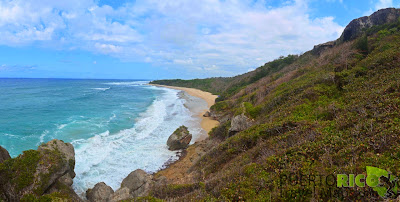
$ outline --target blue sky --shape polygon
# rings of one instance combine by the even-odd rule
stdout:
[[[124,79],[201,78],[215,76],[231,76],[249,71],[282,55],[301,53],[311,49],[314,45],[338,38],[345,27],[352,19],[368,15],[381,8],[400,6],[400,0],[289,0],[285,1],[271,0],[200,0],[196,1],[184,0],[73,0],[65,1],[43,0],[0,0],[0,77],[47,78],[107,78]]]

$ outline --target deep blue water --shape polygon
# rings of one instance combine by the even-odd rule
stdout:
[[[126,80],[79,80],[57,79],[0,79],[0,145],[7,149],[14,158],[27,149],[36,149],[39,144],[54,139],[60,139],[66,142],[70,142],[75,146],[76,160],[76,176],[73,186],[78,193],[82,193],[98,182],[104,181],[115,189],[119,187],[122,179],[135,169],[140,168],[152,172],[157,171],[168,159],[175,158],[175,152],[168,151],[165,143],[169,135],[180,125],[193,121],[193,115],[184,106],[185,100],[178,97],[178,91],[145,85],[148,81]],[[195,133],[199,131],[193,126],[191,130]]]

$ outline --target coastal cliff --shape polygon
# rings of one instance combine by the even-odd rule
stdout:
[[[384,195],[369,187],[362,190],[355,188],[338,188],[335,183],[337,173],[366,173],[366,166],[373,166],[389,171],[395,176],[400,176],[398,159],[400,138],[399,116],[400,98],[400,53],[400,32],[399,9],[390,8],[379,10],[370,16],[353,20],[347,27],[339,39],[316,46],[312,50],[301,55],[291,55],[277,59],[262,66],[251,72],[228,78],[217,78],[186,80],[158,80],[151,83],[165,85],[191,87],[206,90],[219,95],[209,114],[213,118],[219,120],[220,125],[211,131],[207,140],[201,144],[190,146],[188,150],[211,147],[188,166],[180,164],[184,169],[172,166],[158,173],[166,175],[176,171],[185,173],[170,178],[168,186],[161,193],[154,191],[152,196],[166,200],[172,200],[274,201],[298,200],[302,201],[353,200],[381,200]],[[324,183],[307,183],[318,178]],[[180,160],[188,162],[193,156]]]
[[[183,201],[213,200],[218,201],[240,201],[333,200],[380,200],[380,196],[372,188],[364,187],[367,194],[361,195],[358,189],[341,189],[329,181],[329,177],[341,173],[366,173],[366,166],[373,166],[391,171],[394,176],[400,176],[400,137],[400,78],[400,33],[399,8],[379,10],[370,16],[357,19],[351,22],[338,40],[320,45],[302,55],[291,55],[269,62],[253,71],[235,77],[188,80],[163,80],[151,82],[156,84],[197,88],[219,95],[207,116],[220,121],[219,125],[211,130],[208,138],[187,147],[180,159],[154,174],[149,174],[142,170],[135,170],[124,179],[120,188],[114,191],[104,183],[100,182],[86,193],[88,201],[116,201],[129,199],[148,201],[166,200]],[[54,139],[35,150],[26,151],[12,160],[5,149],[0,148],[0,199],[8,201],[61,200],[80,201],[71,188],[74,171],[74,153],[72,145]],[[322,183],[317,184],[316,176]],[[302,181],[307,176],[308,182]]]
[[[341,36],[338,40],[342,42],[344,42],[349,41],[355,39],[363,34],[366,30],[366,29],[370,28],[374,26],[378,26],[397,22],[399,17],[400,17],[400,11],[399,9],[391,8],[385,8],[387,9],[382,9],[376,12],[369,16],[367,16],[352,20],[346,27],[343,32]]]

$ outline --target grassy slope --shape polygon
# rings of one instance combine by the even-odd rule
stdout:
[[[314,187],[307,183],[303,186],[296,184],[284,186],[279,185],[281,174],[298,173],[326,175],[344,173],[365,173],[365,166],[374,166],[391,171],[396,176],[400,176],[400,137],[400,33],[396,30],[400,28],[399,24],[372,29],[368,32],[369,36],[339,45],[324,52],[319,56],[313,56],[307,53],[288,65],[281,67],[276,71],[232,91],[211,108],[222,116],[230,116],[244,112],[256,121],[256,125],[231,137],[226,136],[231,122],[222,123],[219,127],[210,132],[211,139],[217,139],[223,142],[204,156],[191,170],[198,173],[198,183],[190,185],[171,185],[162,193],[154,193],[154,196],[161,198],[171,197],[184,200],[189,199],[206,200],[210,199],[225,200],[308,200],[312,198],[325,200],[334,199],[323,191],[331,187],[324,183],[316,185],[317,194],[313,195],[303,191],[311,191]],[[229,82],[224,88],[233,88],[231,82],[255,76],[258,72],[213,82]],[[337,191],[346,191],[346,197],[336,199],[357,199],[357,189],[333,189]],[[186,82],[184,86],[206,89]],[[376,194],[363,199],[374,199]],[[176,85],[180,83],[166,83],[161,84]]]
[[[266,76],[276,72],[289,65],[295,62],[299,57],[295,55],[290,55],[286,57],[281,57],[271,62],[269,62],[258,68],[254,71],[233,77],[227,78],[222,77],[214,78],[201,79],[185,80],[180,79],[166,80],[160,80],[152,81],[151,84],[156,84],[174,86],[195,88],[210,92],[214,94],[220,95],[218,100],[221,101],[233,95],[248,85],[256,82]]]

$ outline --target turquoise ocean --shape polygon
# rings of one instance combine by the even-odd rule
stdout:
[[[85,80],[63,79],[0,79],[0,145],[8,150],[12,157],[16,157],[25,150],[36,149],[41,144],[56,138],[73,144],[75,149],[76,165],[75,169],[76,175],[73,186],[76,192],[81,194],[99,182],[104,182],[109,185],[115,190],[119,188],[121,181],[132,171],[139,168],[151,173],[156,171],[163,167],[167,161],[177,160],[177,153],[167,149],[166,142],[170,134],[181,125],[187,125],[194,138],[204,132],[200,127],[198,118],[194,112],[185,107],[190,102],[197,102],[197,106],[207,107],[205,101],[190,96],[176,90],[146,85],[149,81],[133,80]]]

